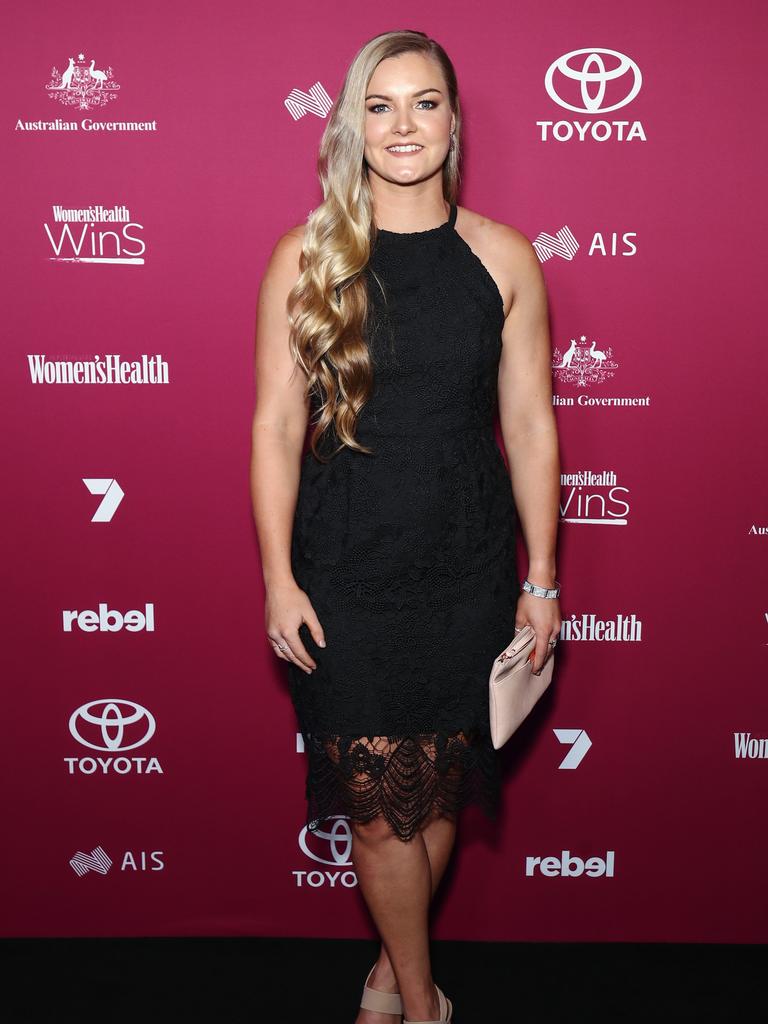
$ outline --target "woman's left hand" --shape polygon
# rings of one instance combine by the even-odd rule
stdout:
[[[554,651],[555,646],[549,642],[558,638],[562,622],[560,611],[559,599],[538,597],[523,590],[519,596],[516,608],[515,628],[519,629],[528,624],[532,626],[536,635],[533,664],[533,673],[539,675],[544,664]]]

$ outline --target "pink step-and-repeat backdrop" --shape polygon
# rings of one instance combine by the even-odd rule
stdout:
[[[521,229],[538,251],[550,296],[555,397],[563,468],[558,560],[563,624],[553,688],[505,750],[505,809],[497,828],[469,807],[434,919],[434,937],[492,940],[766,941],[767,776],[768,538],[764,227],[765,8],[750,2],[624,5],[586,1],[388,4],[385,13],[353,3],[271,5],[232,0],[212,5],[139,0],[100,12],[77,0],[72,4],[17,4],[4,11],[4,375],[4,673],[2,934],[6,936],[267,935],[356,937],[372,934],[353,870],[346,821],[329,821],[323,838],[303,831],[305,760],[283,669],[265,639],[262,581],[248,486],[255,308],[261,275],[276,239],[322,200],[314,168],[318,143],[347,65],[363,41],[387,29],[419,27],[443,43],[458,69],[466,126],[461,204]]]

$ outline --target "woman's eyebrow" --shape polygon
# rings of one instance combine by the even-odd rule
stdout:
[[[437,92],[442,94],[440,89],[433,88],[428,88],[412,93],[414,97],[422,95],[431,92]],[[391,101],[391,97],[381,94],[370,94],[366,96],[366,101],[373,98],[378,98]]]

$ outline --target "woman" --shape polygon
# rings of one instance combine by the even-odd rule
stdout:
[[[534,249],[520,232],[456,205],[461,115],[454,68],[441,46],[418,31],[378,35],[355,55],[324,134],[318,166],[326,200],[276,244],[260,288],[256,364],[258,395],[253,427],[252,493],[266,590],[266,632],[278,657],[288,662],[291,694],[307,749],[307,826],[316,829],[332,814],[347,816],[352,832],[352,858],[361,891],[383,941],[380,956],[367,978],[356,1024],[401,1024],[451,1020],[451,1003],[431,979],[428,906],[452,852],[459,808],[473,801],[495,818],[500,798],[500,765],[489,735],[488,678],[493,660],[526,622],[536,629],[535,671],[553,650],[561,623],[554,574],[559,492],[559,456],[551,392],[551,358],[544,284]],[[549,596],[519,591],[515,545],[517,512],[529,555],[529,585],[553,589]],[[493,424],[497,406],[512,479],[496,443]],[[314,423],[310,450],[300,458],[308,419]]]

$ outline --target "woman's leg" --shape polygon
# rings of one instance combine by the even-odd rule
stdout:
[[[430,863],[431,877],[431,896],[433,899],[450,859],[456,836],[456,821],[445,817],[437,817],[432,819],[423,827],[422,832]],[[372,987],[388,992],[398,992],[397,979],[384,943],[382,942],[376,967],[371,978]]]
[[[456,820],[447,817],[439,816],[431,819],[422,830],[422,833],[430,862],[432,878],[432,896],[433,898],[450,859],[456,835]]]
[[[436,1020],[439,1012],[432,978],[429,954],[428,921],[429,906],[450,858],[456,830],[455,820],[435,816],[407,843],[396,837],[383,817],[367,824],[351,823],[353,833],[353,861],[361,890],[382,939],[380,958],[369,984],[383,991],[400,991],[406,1019]],[[376,1024],[393,1020],[391,1016],[360,1009],[356,1024]]]

